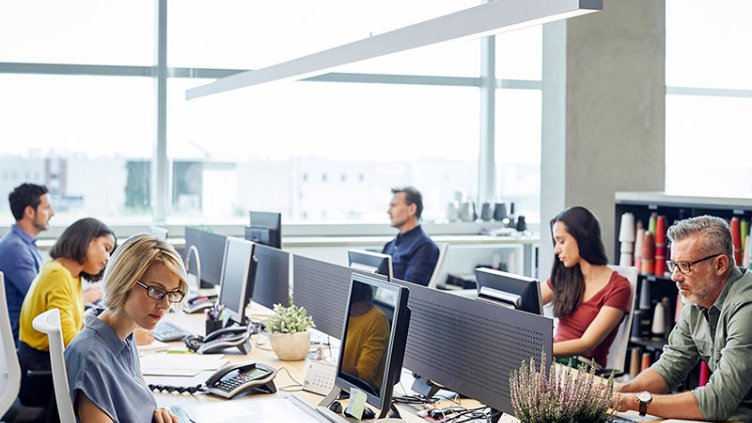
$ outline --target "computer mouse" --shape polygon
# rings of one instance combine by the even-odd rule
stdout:
[[[335,400],[328,406],[329,410],[330,410],[335,413],[339,414],[342,413],[342,406],[340,402]]]

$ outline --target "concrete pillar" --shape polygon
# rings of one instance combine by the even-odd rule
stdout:
[[[599,217],[607,254],[614,261],[612,247],[615,234],[614,193],[618,191],[663,190],[665,177],[665,0],[605,0],[602,12],[545,25],[543,35],[543,112],[541,175],[541,244],[539,266],[539,278],[548,278],[553,259],[553,250],[548,221],[564,208],[579,205],[586,207]]]

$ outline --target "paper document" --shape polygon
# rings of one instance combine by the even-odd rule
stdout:
[[[147,352],[154,352],[166,350],[171,346],[163,342],[156,340],[156,339],[149,344],[145,345],[138,345],[137,348],[140,355]]]
[[[144,355],[141,359],[141,364],[142,374],[146,376],[194,376],[204,370],[215,370],[227,364],[230,360],[221,355],[178,354],[157,353]]]
[[[640,416],[636,411],[631,410],[626,412],[619,412],[616,414],[617,418],[616,418],[615,422],[647,422],[649,421],[664,420],[661,418],[649,415],[644,416]]]
[[[193,407],[183,407],[192,422],[201,423],[234,423],[238,422],[269,423],[289,422],[302,423],[328,421],[322,417],[318,417],[314,410],[294,398],[286,396],[282,397],[269,397],[237,401],[229,401]]]

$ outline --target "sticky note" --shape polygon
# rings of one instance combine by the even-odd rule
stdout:
[[[350,389],[350,398],[348,404],[346,408],[346,413],[352,416],[358,420],[362,420],[362,418],[366,403],[367,399],[367,395],[362,391],[356,388],[352,387]]]

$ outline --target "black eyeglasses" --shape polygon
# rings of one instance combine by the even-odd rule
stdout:
[[[136,282],[147,291],[147,296],[160,302],[166,296],[169,302],[173,303],[177,303],[181,302],[185,295],[183,291],[178,290],[166,291],[160,288],[153,286],[147,285],[140,281]]]
[[[680,273],[685,275],[689,274],[692,270],[692,266],[699,263],[718,256],[722,254],[714,254],[691,262],[687,261],[680,261],[676,262],[671,260],[667,260],[666,263],[668,270],[673,274],[674,271],[678,269]]]

